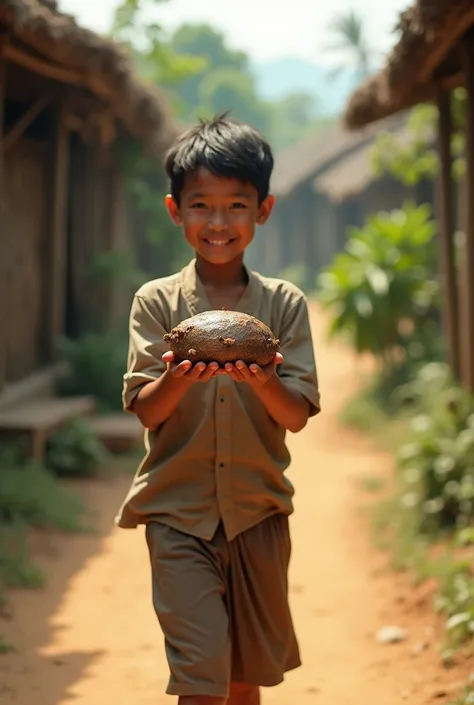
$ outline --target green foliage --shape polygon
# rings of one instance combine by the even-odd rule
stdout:
[[[62,477],[92,477],[103,468],[110,456],[106,448],[84,419],[77,418],[72,420],[66,425],[54,434],[48,442],[45,464],[49,470]]]
[[[94,396],[102,410],[107,411],[122,410],[122,403],[121,399],[123,374],[126,367],[128,344],[128,339],[126,334],[112,332],[103,334],[88,334],[77,340],[64,338],[60,340],[58,345],[61,356],[68,364],[68,371],[58,384],[58,393],[67,396],[75,396],[88,395]]]
[[[336,255],[334,261],[318,278],[321,302],[334,313],[329,336],[345,335],[358,352],[371,352],[381,360],[388,373],[395,364],[394,353],[397,348],[417,350],[422,358],[433,338],[433,327],[437,333],[437,310],[438,284],[434,278],[436,255],[433,240],[436,228],[429,207],[406,204],[403,209],[370,217],[364,227],[350,229],[344,251]]]
[[[444,530],[465,527],[474,515],[474,400],[468,392],[454,383],[446,364],[432,363],[420,369],[415,380],[397,392],[416,407],[416,413],[411,424],[411,433],[407,443],[399,449],[399,460],[402,473],[404,490],[401,496],[401,505],[416,518],[418,532],[435,536]]]
[[[326,47],[326,52],[337,53],[346,60],[334,68],[331,73],[336,77],[349,66],[355,65],[358,80],[362,81],[372,72],[375,56],[375,52],[367,38],[367,18],[353,9],[347,9],[334,16],[328,28],[333,42]]]
[[[31,462],[20,462],[12,453],[2,453],[0,460],[0,526],[30,526],[38,528],[44,528],[53,527],[63,531],[71,532],[83,530],[84,508],[77,496],[60,485],[51,473],[43,467]]]
[[[439,577],[439,593],[435,601],[435,609],[446,617],[446,633],[448,642],[451,648],[456,648],[472,638],[474,634],[474,574],[471,560],[450,560]]]
[[[379,134],[372,152],[372,161],[375,172],[379,175],[389,173],[404,184],[412,186],[423,180],[433,180],[438,172],[439,160],[437,145],[437,131],[438,109],[432,105],[421,105],[413,108],[408,119],[407,132],[401,136],[386,131]],[[466,91],[461,88],[452,93],[453,134],[452,140],[453,174],[458,179],[465,171],[465,134],[466,112]]]
[[[130,251],[112,250],[95,255],[88,267],[87,274],[91,281],[98,281],[108,286],[118,283],[122,285],[131,287],[134,290],[140,287],[147,279],[147,275],[136,267],[133,261]]]
[[[446,705],[474,705],[474,689],[470,685],[456,700],[450,702]]]
[[[290,282],[304,291],[306,289],[310,272],[309,273],[309,268],[306,263],[299,263],[290,265],[281,271],[278,276],[280,278]]]

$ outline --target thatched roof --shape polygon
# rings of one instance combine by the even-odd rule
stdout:
[[[313,181],[313,187],[315,191],[324,195],[334,203],[339,203],[359,195],[381,178],[374,169],[372,162],[372,156],[375,140],[371,139],[370,141],[335,163],[332,167],[322,171]],[[400,146],[407,147],[413,143],[413,132],[408,123],[404,122],[390,131]],[[383,123],[378,126],[381,132],[385,131]]]
[[[349,100],[344,117],[344,124],[350,129],[356,129],[419,103],[434,100],[436,93],[436,88],[433,78],[433,74],[447,56],[457,41],[474,23],[474,0],[417,0],[414,5],[401,14],[397,28],[399,39],[387,60],[384,69],[378,74],[371,78],[356,91]],[[456,61],[450,72],[456,77],[460,67]]]
[[[276,155],[274,171],[272,181],[272,192],[280,199],[288,197],[303,182],[313,180],[319,175],[347,158],[365,145],[372,144],[374,138],[379,131],[397,129],[405,117],[398,116],[382,123],[355,134],[345,130],[341,124],[337,123],[327,128],[316,131],[298,144],[287,149]]]
[[[171,121],[165,97],[156,87],[143,84],[138,78],[128,53],[116,43],[78,25],[72,16],[58,12],[55,0],[0,0],[0,28],[5,27],[12,36],[12,40],[20,43],[42,59],[53,65],[72,71],[77,78],[76,85],[82,85],[109,104],[130,135],[146,143],[154,149],[161,149],[171,132]]]

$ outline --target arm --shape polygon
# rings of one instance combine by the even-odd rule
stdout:
[[[173,352],[166,352],[162,358],[167,365],[166,371],[157,379],[142,387],[133,401],[131,408],[136,414],[143,425],[150,430],[154,430],[170,417],[189,388],[196,382],[206,382],[214,376],[219,373],[219,367],[217,363],[197,363],[193,366],[191,361],[185,360],[179,364],[175,364]]]
[[[167,330],[166,315],[158,297],[136,294],[131,307],[129,325],[129,345],[127,371],[124,377],[123,406],[125,410],[136,414],[143,426],[150,430],[154,430],[168,419],[174,411],[190,386],[196,382],[206,382],[218,372],[218,363],[207,364],[198,362],[194,366],[191,361],[186,360],[177,365],[163,338]]]
[[[291,432],[296,433],[303,429],[307,422],[309,415],[309,403],[303,395],[285,386],[284,382],[279,378],[277,374],[273,373],[265,383],[254,387],[255,392],[265,406],[269,414],[275,422],[284,427]]]
[[[320,412],[320,405],[318,384],[308,312],[305,297],[301,295],[296,299],[286,304],[279,333],[283,355],[277,353],[272,364],[264,368],[254,365],[247,366],[241,361],[237,361],[235,365],[226,365],[226,370],[235,382],[244,382],[250,385],[274,421],[294,433],[303,429],[310,417]]]
[[[150,430],[154,430],[164,422],[174,411],[192,383],[187,380],[183,377],[175,377],[168,368],[159,378],[144,385],[139,391],[137,395],[132,402],[130,408],[137,416],[144,427]]]

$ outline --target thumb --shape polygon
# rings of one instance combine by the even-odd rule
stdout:
[[[166,363],[173,363],[175,359],[174,353],[171,351],[166,351],[162,356],[162,360]]]

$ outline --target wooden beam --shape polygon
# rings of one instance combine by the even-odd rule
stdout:
[[[466,361],[464,379],[465,386],[474,393],[474,196],[474,64],[474,43],[472,35],[467,34],[463,42],[466,83],[466,87],[468,98],[466,140],[466,155],[467,167],[466,174],[467,186],[466,211],[465,280],[464,318],[462,327],[465,331],[465,357]]]
[[[426,83],[430,81],[436,69],[443,61],[449,52],[462,36],[474,23],[474,7],[467,11],[463,11],[456,19],[450,23],[450,26],[442,28],[442,40],[433,43],[433,47],[429,54],[428,58],[421,67],[419,74],[419,83]]]
[[[40,74],[47,78],[66,84],[78,87],[85,87],[104,98],[109,102],[115,98],[109,88],[99,79],[85,72],[78,71],[54,64],[25,52],[16,46],[10,44],[3,47],[3,54],[7,60],[20,66],[34,73]]]
[[[48,348],[50,361],[55,360],[57,339],[63,332],[66,289],[67,224],[68,203],[69,191],[69,133],[65,119],[63,106],[59,106],[55,118],[55,127],[51,142],[52,150],[54,157],[52,165],[50,207],[49,256],[48,309],[49,313]]]
[[[6,64],[2,57],[2,39],[0,36],[0,221],[1,225],[0,230],[0,246],[3,252],[9,252],[8,247],[5,241],[8,241],[10,235],[9,226],[9,217],[6,188],[5,162],[3,149],[4,135],[5,111],[6,79]],[[7,329],[6,322],[6,316],[7,312],[6,307],[7,298],[5,289],[6,283],[6,275],[7,257],[0,257],[0,391],[5,383],[6,351],[6,333]]]
[[[3,142],[3,151],[7,152],[21,137],[39,114],[46,108],[53,98],[48,95],[43,95],[38,98],[35,103],[30,106],[23,114],[16,123],[5,136]]]
[[[447,345],[448,361],[452,371],[457,379],[460,375],[459,313],[456,267],[454,248],[454,235],[456,227],[455,218],[455,207],[453,187],[453,171],[451,147],[451,142],[453,130],[451,104],[451,94],[440,89],[438,93],[438,107],[439,113],[438,136],[440,159],[440,173],[438,183],[438,189],[439,253],[439,266],[442,282],[442,314],[445,338]]]

